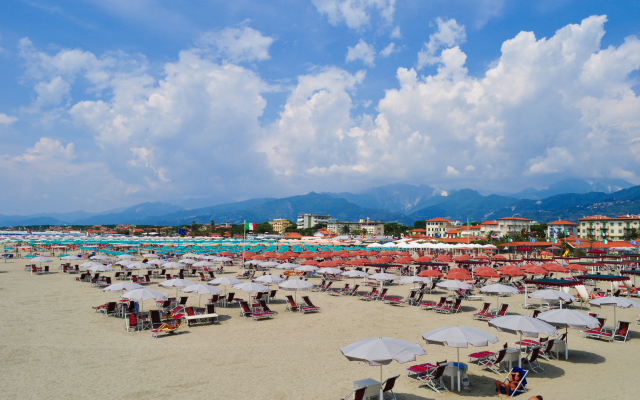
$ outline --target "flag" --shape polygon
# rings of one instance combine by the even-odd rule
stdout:
[[[513,239],[512,238],[508,238],[508,242],[511,242],[509,243],[513,242]]]
[[[179,226],[178,233],[181,236],[185,236],[186,234],[186,232],[180,227]]]
[[[256,227],[256,225],[255,223],[251,223],[245,222],[245,229],[254,231]]]
[[[91,236],[89,232],[87,231],[85,231],[85,236],[90,237]]]
[[[601,232],[602,237],[606,237],[606,233],[605,232]]]
[[[637,242],[635,240],[631,240],[631,244],[633,245],[637,245]]]
[[[530,236],[529,241],[533,243],[537,242],[535,238],[531,238]]]
[[[581,245],[581,242],[580,241],[576,239],[576,243],[577,245]]]
[[[608,244],[609,243],[607,239],[603,239],[603,243],[602,241],[603,244]]]
[[[554,243],[558,243],[557,240],[558,239],[553,238],[550,240]]]

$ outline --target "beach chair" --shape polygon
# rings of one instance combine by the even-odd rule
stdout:
[[[208,303],[213,304],[215,304],[219,302],[220,300],[220,295],[216,294],[215,295],[211,295],[213,296],[208,300]]]
[[[316,292],[321,291],[326,287],[327,282],[323,280],[320,285],[316,286],[313,287],[312,291]]]
[[[426,386],[439,393],[442,391],[448,391],[448,389],[446,388],[442,379],[443,374],[446,367],[445,365],[440,365],[434,369],[431,373],[424,374],[419,376],[418,378],[421,382],[419,387]]]
[[[636,325],[640,325],[640,315],[636,321],[635,325],[638,326]]]
[[[319,312],[320,308],[315,306],[310,300],[308,296],[302,296],[302,300],[305,302],[306,306],[302,306],[300,309],[303,314],[307,312]]]
[[[159,310],[151,310],[150,313],[151,324],[151,328],[154,329],[158,328],[162,324],[160,312]]]
[[[551,347],[552,348],[554,344],[554,340],[548,340],[548,339],[543,343],[541,338],[539,356],[549,361],[555,359],[555,357],[551,351]]]
[[[537,374],[545,373],[546,372],[539,363],[538,359],[540,352],[540,348],[536,347],[532,351],[528,359],[526,356],[521,359],[521,363],[523,367],[531,370]]]
[[[485,302],[480,310],[476,313],[472,314],[472,318],[475,319],[480,319],[485,317],[486,316],[490,315],[489,310],[491,303]]]
[[[44,266],[44,270],[41,272],[44,274],[48,274],[50,273],[49,268],[49,266]]]
[[[262,308],[263,312],[268,313],[270,313],[274,315],[277,315],[277,312],[271,310],[268,306],[266,302],[267,301],[261,300],[259,303]]]
[[[205,273],[200,272],[199,275],[199,281],[207,281],[210,280],[206,278],[204,274]]]
[[[240,302],[241,310],[241,315],[245,318],[250,318],[254,320],[264,319],[273,317],[273,314],[269,313],[260,313],[262,312],[255,313],[251,311],[251,309],[246,301],[242,301]]]
[[[292,295],[288,295],[286,296],[287,304],[286,310],[292,312],[297,312],[299,311],[299,307],[298,306],[295,302]]]
[[[598,317],[597,319],[599,323],[599,326],[595,328],[587,330],[581,331],[584,335],[585,333],[585,338],[599,338],[601,334],[606,322],[606,318],[602,318]]]
[[[173,334],[181,327],[181,323],[176,321],[176,325],[172,328],[152,329],[151,332],[152,338],[157,338],[161,334]]]
[[[329,290],[327,293],[330,295],[335,296],[339,296],[346,292],[350,291],[349,290],[350,285],[347,283],[341,288],[335,289],[333,290]]]
[[[526,387],[527,383],[526,374],[527,376],[528,372],[518,367],[514,366],[503,382],[504,385],[509,377],[510,373],[517,372],[521,376],[519,383],[514,390],[508,389],[509,393],[505,393],[510,397],[514,397],[522,394],[527,391]]]
[[[423,310],[430,310],[436,307],[441,307],[445,304],[446,300],[446,297],[440,297],[439,301],[437,303],[433,302],[428,302],[420,303],[420,308]]]
[[[105,316],[115,316],[116,314],[117,303],[115,302],[108,302],[106,308],[102,308],[97,310],[100,314],[101,313],[105,314]]]
[[[478,362],[478,365],[490,370],[495,373],[501,376],[501,372],[507,372],[501,365],[504,358],[506,354],[506,350],[507,349],[503,348],[495,354],[493,358],[483,360]]]
[[[276,293],[277,293],[277,289],[272,289],[268,294],[267,300],[270,302],[271,300],[275,299]]]
[[[456,299],[454,303],[451,307],[448,307],[444,305],[439,307],[434,307],[433,310],[440,313],[450,314],[453,313],[457,313],[460,307],[461,303],[461,299]]]
[[[542,312],[539,310],[532,310],[529,316],[529,317],[533,318],[537,318],[537,316]]]
[[[630,323],[626,321],[618,321],[618,325],[613,335],[612,340],[613,341],[619,341],[626,342],[628,335],[629,331]]]
[[[386,400],[397,400],[395,394],[392,390],[394,386],[397,379],[401,375],[398,375],[393,377],[389,378],[382,383],[383,399]]]
[[[408,302],[409,305],[416,306],[420,305],[424,296],[424,293],[420,292],[418,292],[416,297]]]
[[[358,294],[358,290],[360,285],[356,284],[349,292],[345,293],[345,295],[350,296],[354,296]]]
[[[378,289],[374,287],[375,288],[372,288],[371,292],[366,294],[362,294],[358,296],[360,300],[361,300],[369,301],[375,299],[378,293]]]
[[[384,288],[375,298],[374,300],[376,300],[380,301],[384,299],[386,295],[387,291],[388,293],[388,288]]]
[[[363,388],[353,390],[349,395],[338,400],[347,400],[351,398],[353,398],[353,400],[364,400],[364,398],[367,387],[363,387]]]
[[[129,334],[130,330],[130,329],[134,329],[134,331],[139,331],[145,329],[145,327],[148,327],[148,323],[141,319],[139,319],[135,313],[129,313],[131,314],[127,314],[127,316],[125,319],[126,329]]]
[[[331,282],[328,282],[326,286],[325,285],[324,289],[322,289],[319,291],[325,292],[329,291],[333,283],[333,281],[329,281]]]

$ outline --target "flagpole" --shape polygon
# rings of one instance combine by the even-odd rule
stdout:
[[[246,237],[246,219],[243,224],[243,245],[242,260],[242,264],[243,274],[244,272],[245,255]]]

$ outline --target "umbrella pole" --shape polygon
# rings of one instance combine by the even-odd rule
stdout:
[[[565,360],[568,360],[568,354],[569,350],[568,345],[568,324],[565,328]]]
[[[461,388],[461,382],[460,369],[459,352],[459,348],[457,348],[457,364],[458,362],[457,370],[458,388],[458,392],[460,392]]]
[[[380,395],[379,399],[382,400],[383,400],[383,396],[382,377],[382,364],[380,367]]]
[[[522,366],[522,362],[521,351],[519,351],[518,360],[518,364],[521,369]],[[520,340],[519,340],[521,343],[522,339],[522,334],[520,331]],[[521,350],[521,346],[520,344],[520,349],[518,350]]]

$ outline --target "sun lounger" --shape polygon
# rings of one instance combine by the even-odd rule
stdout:
[[[521,361],[523,367],[533,371],[537,374],[545,373],[546,371],[543,369],[538,360],[538,357],[540,353],[540,348],[536,346],[532,351],[529,358],[523,357]]]
[[[264,313],[270,313],[274,315],[277,315],[277,312],[272,311],[268,306],[266,302],[263,300],[259,301],[260,305],[261,306]]]
[[[598,317],[597,319],[599,322],[599,326],[595,328],[587,330],[581,331],[584,335],[585,333],[585,338],[599,338],[602,332],[606,322],[606,318],[602,318]]]
[[[491,303],[485,302],[480,310],[476,313],[472,314],[472,317],[473,319],[482,318],[488,315],[489,315],[489,310]]]
[[[372,288],[371,292],[366,294],[362,294],[358,296],[360,300],[371,301],[369,300],[374,300],[378,294],[378,292],[377,288]]]
[[[305,302],[306,306],[304,306],[300,307],[301,312],[304,314],[308,312],[319,312],[320,308],[315,306],[310,300],[308,296],[303,296],[302,299]]]
[[[490,320],[497,317],[505,316],[509,306],[509,304],[504,303],[506,304],[502,304],[500,309],[497,314],[491,314],[489,313],[481,315],[477,315],[475,319],[486,320]]]
[[[178,321],[177,324],[174,328],[172,328],[152,329],[151,332],[152,338],[158,338],[159,335],[164,334],[174,334],[179,328],[180,330],[181,325]]]
[[[254,320],[273,318],[274,314],[270,313],[258,312],[252,312],[252,311],[249,307],[247,302],[246,301],[242,301],[240,302],[241,310],[241,315],[245,318],[251,318]]]
[[[215,306],[212,304],[208,304],[205,313],[201,314],[196,314],[192,307],[185,308],[186,316],[184,317],[190,327],[194,324],[199,324],[205,322],[209,322],[214,323],[218,321],[218,315],[215,311]]]
[[[520,379],[515,389],[508,389],[508,393],[504,393],[510,397],[514,397],[525,392],[527,383],[526,376],[528,372],[518,367],[514,366],[503,382],[503,384],[506,384],[509,378],[510,374],[516,372],[520,374]]]
[[[367,389],[367,387],[362,387],[364,388],[355,389],[347,396],[340,399],[338,400],[347,400],[351,399],[356,400],[364,400],[365,393]]]
[[[445,304],[446,300],[446,298],[444,297],[440,297],[439,301],[436,303],[431,301],[427,301],[420,303],[420,308],[423,310],[430,310],[435,308],[436,307],[441,307]]]
[[[286,296],[287,301],[287,305],[286,310],[292,312],[297,312],[299,311],[299,307],[298,306],[295,302],[293,298],[293,296],[289,295]]]
[[[437,312],[442,313],[449,314],[458,312],[461,305],[461,299],[456,299],[454,303],[449,308],[445,305],[438,307],[434,307],[433,310]]]
[[[383,382],[382,381],[383,400],[397,400],[395,394],[392,390],[394,386],[397,379],[401,375],[398,375],[393,377],[389,378]]]
[[[442,379],[441,379],[443,375],[446,365],[440,365],[434,369],[431,373],[424,374],[419,377],[420,383],[419,387],[426,386],[439,393],[442,391],[448,391],[445,386]]]
[[[479,361],[478,364],[484,368],[488,369],[500,375],[501,372],[508,372],[502,368],[501,364],[506,354],[506,349],[501,349],[497,354],[496,352],[493,358],[492,358]]]
[[[345,295],[350,296],[354,296],[358,294],[358,290],[360,285],[355,285],[349,292],[345,293]]]

